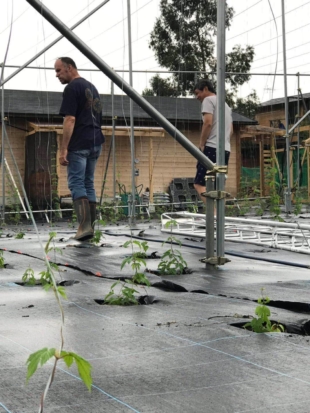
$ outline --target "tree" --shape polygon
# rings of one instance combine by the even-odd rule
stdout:
[[[175,97],[180,96],[180,92],[179,89],[175,83],[174,85],[172,79],[165,79],[161,78],[158,74],[151,78],[150,83],[151,88],[149,89],[147,88],[143,90],[142,95],[145,96],[162,96]]]
[[[254,120],[259,106],[259,99],[257,95],[255,90],[254,90],[245,98],[237,98],[235,103],[232,107],[234,111],[249,118]]]
[[[196,80],[207,76],[207,72],[216,72],[217,61],[214,55],[215,49],[215,38],[217,27],[217,0],[160,0],[161,15],[156,21],[152,32],[149,47],[154,51],[156,59],[161,66],[173,71],[179,72],[172,76],[171,84],[176,83],[179,88],[179,94],[184,96],[192,92]],[[254,49],[251,45],[243,47],[237,45],[226,56],[226,71],[248,73],[254,57]],[[250,75],[227,75],[226,79],[234,95],[237,87],[249,80]],[[226,19],[225,24],[227,28],[230,26],[234,11],[226,5]],[[200,76],[193,73],[179,73],[183,71],[202,72]],[[151,89],[148,89],[148,93],[157,93],[153,89],[151,80]]]

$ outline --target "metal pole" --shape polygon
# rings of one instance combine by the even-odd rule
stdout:
[[[282,27],[283,49],[283,65],[284,81],[285,103],[285,109],[286,131],[286,151],[287,173],[287,187],[284,194],[285,196],[285,210],[287,213],[291,213],[291,187],[290,166],[290,139],[288,131],[289,131],[289,123],[288,106],[287,83],[287,79],[286,74],[287,70],[286,65],[286,48],[285,15],[285,9],[284,0],[282,0]]]
[[[180,70],[175,71],[153,70],[133,70],[132,73],[161,73],[166,74],[183,73],[200,74],[207,75],[216,74],[216,72],[194,71],[178,71]],[[225,72],[225,74],[232,75],[236,75],[259,76],[285,76],[281,73],[268,73],[234,72]],[[27,69],[54,70],[54,67],[36,66],[27,66]],[[96,72],[101,71],[101,69],[87,68],[79,68],[79,71]],[[129,73],[129,70],[123,70],[115,70],[115,72],[120,73]],[[5,65],[6,68],[19,68],[19,66],[15,65]],[[286,76],[296,76],[296,73],[287,73]],[[303,73],[305,74],[299,74],[302,76],[309,77],[310,74]]]
[[[145,99],[138,94],[135,90],[116,73],[95,53],[77,36],[43,4],[37,0],[25,0],[33,7],[75,46],[82,53],[96,66],[105,74],[122,90],[136,103],[152,118],[162,127],[189,152],[192,156],[209,169],[213,169],[214,165],[200,150],[179,131],[159,112]]]
[[[212,262],[212,259],[214,259],[214,205],[214,198],[207,196],[206,199],[206,221],[205,219],[206,227],[206,269],[214,268],[214,265],[208,263],[208,260]],[[214,176],[206,176],[206,192],[207,194],[214,190]]]
[[[133,104],[132,99],[130,99],[130,132],[131,154],[131,174],[132,172],[131,181],[132,190],[131,203],[131,207],[129,217],[129,221],[130,225],[135,225],[135,217],[136,213],[135,206],[135,191],[136,193],[135,184],[135,153],[134,130]],[[131,23],[131,17],[130,0],[127,0],[127,10],[128,32],[128,42],[129,64],[129,84],[131,88],[133,87],[132,64],[132,54]]]
[[[112,138],[111,136],[112,142],[112,149],[113,169],[113,199],[115,202],[116,198],[116,155],[115,150],[116,152],[115,132],[115,124],[114,105],[114,84],[111,80],[111,101],[112,109],[111,107],[112,123]]]
[[[1,114],[2,130],[1,155],[2,175],[2,213],[1,215],[4,222],[5,219],[5,143],[4,139],[5,133],[5,126],[4,121],[5,123],[4,114],[4,87],[2,86],[1,96],[2,106]],[[1,78],[2,80],[3,76],[4,67],[2,67]]]
[[[64,35],[60,36],[34,56],[34,57],[29,60],[24,64],[22,66],[18,67],[18,69],[5,79],[3,81],[1,78],[1,82],[0,86],[4,85],[5,83],[14,77],[36,59],[39,57],[62,39]],[[106,0],[100,4],[94,9],[90,12],[84,17],[72,26],[70,30],[74,29],[87,19],[98,10],[108,2],[111,0]],[[12,66],[10,67],[14,67],[16,66]]]
[[[225,165],[225,4],[227,3],[221,0],[217,0],[217,105],[216,109],[217,113],[217,142],[216,161],[217,165],[221,166]],[[217,240],[217,258],[224,257],[224,241],[225,219],[225,198],[217,199],[217,224],[216,228]],[[225,184],[225,173],[216,173],[216,189],[223,192]]]
[[[298,190],[299,189],[300,173],[300,128],[298,125],[297,136],[297,180],[296,184]],[[297,118],[300,119],[300,75],[298,71],[297,75],[298,83],[298,92],[297,111]]]

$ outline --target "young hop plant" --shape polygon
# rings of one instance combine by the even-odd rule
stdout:
[[[139,292],[134,288],[134,284],[141,284],[146,286],[150,286],[150,282],[143,272],[140,271],[142,266],[146,267],[146,263],[145,260],[146,256],[146,252],[149,248],[146,241],[141,242],[139,241],[133,241],[131,240],[122,245],[127,249],[130,245],[132,248],[132,254],[124,259],[121,265],[122,270],[126,265],[130,265],[135,272],[134,277],[133,275],[132,280],[126,279],[125,282],[117,281],[112,285],[109,293],[105,296],[104,301],[106,304],[115,305],[135,305],[139,304],[134,294]],[[120,286],[119,292],[117,294],[114,287]],[[134,246],[138,246],[139,251],[134,251]]]
[[[60,360],[64,361],[67,367],[71,367],[74,362],[76,365],[81,379],[89,390],[91,390],[92,381],[91,372],[91,367],[90,363],[76,353],[70,352],[63,350],[64,340],[63,334],[64,320],[64,313],[61,301],[61,297],[65,299],[67,298],[64,287],[57,286],[53,270],[59,270],[57,264],[49,263],[47,259],[47,254],[52,251],[62,252],[61,250],[50,244],[56,236],[56,232],[50,232],[48,241],[44,249],[46,256],[46,270],[40,273],[40,280],[43,286],[46,291],[51,290],[53,291],[61,314],[61,322],[60,335],[61,343],[58,349],[45,347],[31,354],[27,360],[27,374],[26,381],[28,382],[32,375],[36,372],[37,368],[46,364],[49,360],[53,359],[53,368],[41,398],[39,413],[43,412],[45,398],[49,389],[51,386],[55,376],[57,365]],[[25,272],[22,280],[30,285],[35,285],[37,281],[34,275],[34,271],[29,267]]]
[[[187,263],[184,259],[181,252],[178,250],[173,248],[173,243],[177,243],[180,247],[182,245],[181,241],[177,238],[171,235],[167,239],[162,245],[165,245],[166,243],[170,243],[170,248],[164,253],[160,262],[158,266],[158,270],[161,275],[173,275],[182,274],[187,267]],[[165,225],[166,228],[170,228],[172,231],[172,227],[177,225],[177,222],[174,220],[169,220]]]
[[[265,296],[263,287],[261,291],[262,293],[262,297],[258,299],[258,305],[255,310],[256,317],[251,320],[251,322],[246,323],[244,326],[245,329],[252,329],[252,331],[257,333],[272,332],[284,332],[284,326],[279,323],[272,323],[269,318],[271,314],[269,307],[267,305],[270,301],[269,297]]]

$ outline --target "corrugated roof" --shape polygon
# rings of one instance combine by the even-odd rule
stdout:
[[[283,97],[280,98],[272,99],[265,102],[263,102],[259,105],[262,107],[269,106],[273,106],[277,105],[282,104],[284,105],[285,101],[285,98]],[[298,95],[288,96],[289,102],[296,102],[298,99]],[[306,93],[302,95],[304,99],[309,99],[310,97],[310,93]]]
[[[25,90],[4,90],[4,111],[6,115],[35,115],[37,116],[58,115],[62,99],[62,92],[29,91]],[[174,121],[201,121],[200,104],[196,99],[186,98],[176,98],[155,96],[144,98],[159,111],[164,116],[168,119]],[[114,95],[114,115],[122,118],[124,117],[129,118],[130,111],[129,98],[125,95]],[[108,118],[112,116],[112,95],[100,95],[103,106],[103,116]],[[243,124],[257,124],[257,121],[248,118],[233,112],[233,119],[234,123]],[[133,114],[135,118],[150,119],[149,115],[135,103],[133,103]],[[1,107],[1,99],[0,101],[0,109]]]

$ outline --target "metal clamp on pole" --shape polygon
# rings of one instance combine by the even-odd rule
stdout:
[[[215,164],[212,170],[208,170],[207,173],[209,175],[215,175],[217,173],[222,173],[227,174],[228,170],[228,166],[226,165],[217,165]]]
[[[217,190],[219,191],[213,190],[215,191],[203,192],[201,195],[204,197],[209,198],[207,197],[219,200],[220,199],[224,199],[231,196],[230,193],[226,192],[227,191],[223,191]]]
[[[206,258],[206,257],[202,259],[198,260],[201,262],[215,266],[219,265],[223,265],[232,261],[225,257],[219,257],[213,256],[215,257]]]

